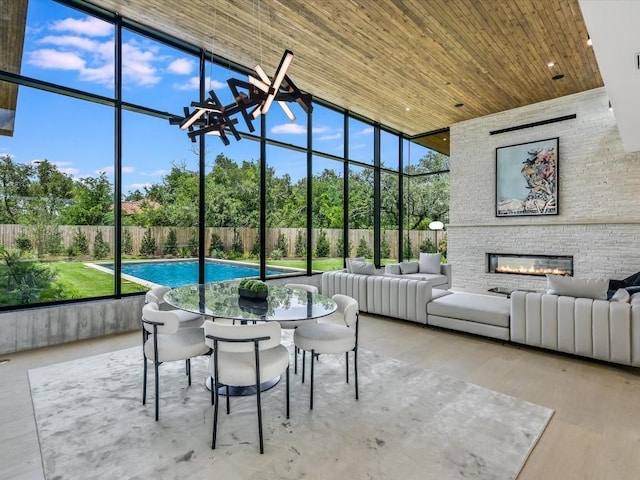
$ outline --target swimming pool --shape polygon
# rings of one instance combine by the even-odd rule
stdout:
[[[162,261],[130,262],[122,263],[122,273],[140,279],[157,284],[168,286],[173,288],[186,285],[198,283],[198,260],[182,260],[180,261]],[[259,266],[209,260],[205,261],[205,282],[211,282],[229,280],[247,277],[255,277],[259,275]],[[285,270],[267,269],[266,275],[285,274]],[[113,264],[103,266],[113,270]]]

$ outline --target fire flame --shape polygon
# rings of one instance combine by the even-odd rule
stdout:
[[[519,274],[540,275],[552,274],[557,275],[567,275],[568,271],[563,269],[555,268],[526,267],[520,266],[521,267],[499,266],[494,270],[498,273],[515,273]]]

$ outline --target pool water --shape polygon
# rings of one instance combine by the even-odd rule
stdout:
[[[186,285],[198,283],[198,260],[186,260],[182,261],[135,262],[122,264],[122,273],[151,282],[173,288]],[[229,280],[247,277],[255,277],[259,275],[259,266],[251,266],[211,261],[205,261],[205,282],[211,282]],[[283,271],[267,269],[267,275],[281,274]],[[114,265],[104,265],[112,270]]]

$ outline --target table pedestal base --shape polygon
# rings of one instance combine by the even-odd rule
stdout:
[[[255,386],[237,387],[239,386],[229,386],[229,396],[241,396],[254,395],[256,394],[256,390]],[[265,391],[275,386],[280,380],[280,376],[261,383],[260,387],[260,391]],[[212,377],[208,377],[206,381],[206,388],[211,391],[213,381]],[[218,388],[218,395],[226,395],[227,389],[224,385]]]

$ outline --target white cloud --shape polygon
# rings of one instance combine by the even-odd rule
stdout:
[[[68,35],[58,36],[49,35],[37,41],[38,43],[42,43],[55,45],[65,47],[73,47],[88,51],[96,51],[100,42],[84,37]]]
[[[171,172],[169,170],[161,169],[160,169],[152,172],[142,172],[139,174],[143,176],[156,177],[161,177]]]
[[[51,49],[40,49],[29,53],[29,58],[28,62],[33,65],[41,68],[52,69],[75,70],[82,70],[85,65],[85,60],[75,53],[71,52],[63,52]]]
[[[292,123],[283,124],[272,127],[271,131],[272,133],[293,134],[304,134],[307,132],[306,127],[298,124]]]
[[[374,130],[373,127],[367,127],[358,132],[355,133],[358,135],[368,135],[373,134]]]
[[[173,61],[169,64],[167,68],[170,72],[183,75],[189,75],[193,70],[195,63],[193,60],[182,58],[180,58]]]
[[[190,78],[184,83],[174,83],[173,88],[177,90],[199,90],[199,77],[195,76]],[[205,81],[205,87],[207,91],[213,89],[213,90],[226,88],[226,83],[221,82],[217,80],[207,77]]]
[[[63,20],[57,21],[51,26],[51,29],[57,31],[70,31],[79,34],[90,36],[102,36],[111,35],[114,29],[113,25],[96,18],[87,16],[83,19],[79,19],[67,18]]]
[[[106,166],[95,171],[93,172],[97,174],[104,173],[108,175],[113,174],[115,170],[113,166]],[[123,166],[122,169],[122,173],[132,173],[135,171],[134,167]]]
[[[134,183],[129,185],[129,189],[132,190],[143,190],[146,188],[152,187],[150,186],[153,184],[149,183]]]
[[[69,167],[67,168],[58,168],[59,171],[72,177],[78,177],[80,173],[80,170],[75,168]]]
[[[157,70],[152,63],[155,59],[157,52],[155,48],[151,48],[143,49],[138,46],[137,42],[131,41],[123,45],[123,75],[125,80],[140,86],[155,85],[162,79],[157,74]]]
[[[337,132],[337,133],[320,136],[316,138],[319,141],[325,141],[334,140],[342,138],[342,134],[341,132]]]

